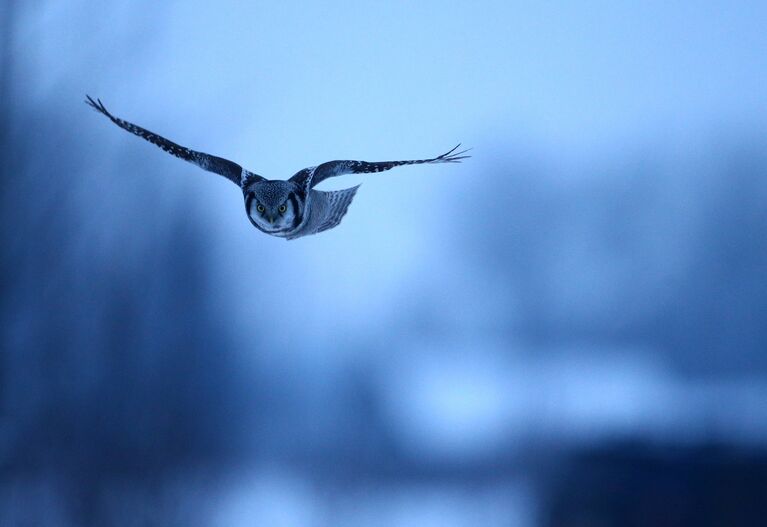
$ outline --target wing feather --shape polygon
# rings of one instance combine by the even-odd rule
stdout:
[[[241,166],[226,159],[186,148],[146,129],[117,117],[110,113],[99,99],[94,100],[88,95],[85,102],[90,106],[107,117],[115,124],[123,129],[148,141],[174,156],[189,162],[205,170],[221,175],[240,186],[243,181],[243,174],[247,175],[248,180],[259,179],[264,180],[261,176],[243,170]]]
[[[336,227],[345,215],[360,185],[354,187],[336,191],[323,191],[311,190],[309,197],[310,208],[309,215],[305,224],[287,239],[294,239],[299,237],[317,233]]]
[[[437,157],[428,159],[389,161],[373,162],[350,160],[336,160],[323,163],[314,169],[303,169],[290,179],[302,184],[311,189],[325,179],[346,174],[375,173],[385,171],[399,166],[421,164],[450,163],[457,163],[471,156],[463,155],[471,149],[455,152],[462,145],[458,145],[449,151]]]

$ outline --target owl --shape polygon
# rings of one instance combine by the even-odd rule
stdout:
[[[334,191],[321,191],[314,188],[319,183],[331,177],[347,174],[358,174],[382,172],[403,165],[442,163],[456,163],[471,156],[464,155],[468,150],[457,151],[460,144],[444,154],[430,159],[372,162],[349,160],[330,161],[301,170],[287,180],[269,180],[243,168],[232,161],[183,147],[141,127],[112,115],[98,98],[95,102],[89,95],[86,103],[123,129],[136,135],[159,147],[166,152],[194,164],[203,169],[223,176],[239,186],[243,194],[246,213],[253,226],[266,234],[290,240],[324,231],[339,225],[360,186]]]

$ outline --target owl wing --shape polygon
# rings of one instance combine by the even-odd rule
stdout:
[[[349,160],[340,160],[330,161],[309,169],[304,169],[292,177],[291,181],[304,185],[307,190],[315,186],[327,178],[347,174],[373,173],[389,170],[395,167],[406,165],[440,163],[456,163],[471,156],[463,155],[470,149],[454,152],[461,146],[460,144],[446,153],[430,159],[372,162]]]
[[[86,96],[86,103],[99,112],[105,115],[114,123],[125,130],[134,134],[146,140],[172,155],[194,164],[203,169],[223,176],[241,187],[243,176],[247,176],[248,180],[261,180],[265,178],[243,170],[241,166],[231,161],[215,156],[189,149],[172,142],[165,138],[141,127],[112,115],[98,98],[95,102],[90,96]]]
[[[309,197],[310,208],[309,217],[303,226],[287,239],[294,239],[306,235],[318,233],[332,228],[338,225],[346,213],[360,185],[351,188],[335,191],[323,191],[311,190]]]

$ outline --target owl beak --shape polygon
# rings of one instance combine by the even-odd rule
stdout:
[[[271,225],[272,223],[273,225],[275,218],[271,216],[267,216],[267,219]]]

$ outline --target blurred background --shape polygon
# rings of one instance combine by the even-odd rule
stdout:
[[[180,2],[6,0],[0,4],[1,329],[0,374],[0,526],[490,526],[689,526],[762,525],[767,509],[767,4],[763,2],[385,2]],[[282,178],[329,159],[387,160],[432,157],[463,141],[474,157],[460,165],[417,166],[323,182],[325,190],[364,183],[340,227],[290,243],[258,233],[247,220],[239,191],[229,181],[196,168],[121,130],[82,104],[86,93],[100,98],[115,114],[192,148],[232,159],[267,178]]]

